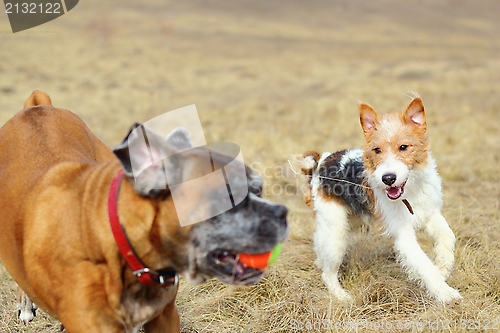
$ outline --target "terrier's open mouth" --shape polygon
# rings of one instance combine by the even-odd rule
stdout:
[[[387,195],[389,199],[394,200],[399,199],[402,195],[404,192],[404,187],[406,184],[406,180],[402,185],[398,186],[394,186],[387,188]]]

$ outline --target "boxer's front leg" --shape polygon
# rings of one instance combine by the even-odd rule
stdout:
[[[167,304],[162,313],[144,326],[145,333],[180,333],[180,321],[178,311],[175,302],[175,296],[172,301],[168,304]]]

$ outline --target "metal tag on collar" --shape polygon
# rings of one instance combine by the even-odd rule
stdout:
[[[173,285],[176,286],[178,285],[179,281],[179,276],[177,273],[175,276]]]
[[[157,277],[159,285],[163,285],[167,284],[175,286],[179,283],[179,278],[178,274],[175,274],[175,276],[168,279],[168,281],[166,280],[164,276],[155,271],[150,270],[150,269],[146,267],[141,269],[140,269],[133,272],[134,275],[139,278],[144,274],[149,274],[152,281],[153,280],[154,282],[153,276]],[[170,281],[173,279],[173,282]]]
[[[133,274],[138,277],[141,277],[143,273],[150,273],[150,269],[146,267],[147,268],[144,268],[134,271]]]
[[[169,277],[169,281],[165,281],[164,277],[161,275],[159,276],[159,280],[162,285],[168,284],[172,286],[174,286],[178,285],[179,279],[179,277],[177,273],[174,277],[170,278]],[[173,279],[173,282],[171,282],[171,279]]]

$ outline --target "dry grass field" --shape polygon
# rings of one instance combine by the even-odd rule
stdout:
[[[372,1],[350,0],[272,0],[104,1],[84,0],[68,14],[39,27],[12,35],[6,15],[0,13],[0,126],[19,111],[32,90],[39,89],[49,93],[56,107],[66,108],[80,115],[97,136],[111,146],[120,143],[131,124],[192,103],[197,105],[207,141],[231,141],[240,145],[246,162],[262,173],[266,182],[266,198],[288,205],[291,235],[284,245],[281,256],[258,285],[247,288],[230,287],[215,280],[194,287],[181,280],[178,302],[183,333],[206,332],[315,332],[348,331],[370,332],[489,331],[500,328],[500,48],[500,3],[496,0],[380,0]],[[376,228],[352,240],[351,252],[346,258],[344,285],[353,292],[354,302],[347,306],[330,299],[316,266],[311,240],[315,229],[313,215],[302,199],[306,180],[294,175],[287,166],[289,155],[307,150],[330,151],[364,144],[356,107],[360,99],[383,112],[399,110],[408,105],[407,91],[418,92],[426,107],[431,147],[443,180],[444,196],[443,214],[457,236],[456,263],[448,284],[460,290],[463,301],[454,307],[436,307],[417,284],[407,280],[395,260],[390,241]],[[0,332],[57,332],[59,323],[41,312],[27,327],[18,323],[14,300],[16,285],[0,263]],[[420,241],[427,251],[433,245],[425,238]]]

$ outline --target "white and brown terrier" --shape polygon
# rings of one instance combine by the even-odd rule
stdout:
[[[429,149],[424,108],[420,98],[415,98],[402,113],[392,113],[381,116],[368,104],[360,104],[360,119],[366,141],[365,149],[349,149],[333,153],[325,152],[321,156],[315,152],[308,152],[297,157],[303,173],[309,176],[309,192],[305,199],[314,210],[318,228],[314,235],[314,248],[317,255],[317,263],[323,270],[322,277],[331,293],[339,299],[349,300],[351,295],[339,284],[338,271],[346,251],[352,221],[356,218],[368,221],[376,217],[381,221],[387,234],[393,238],[396,253],[400,262],[409,275],[421,282],[438,303],[449,303],[461,299],[460,293],[445,282],[451,271],[454,260],[455,236],[440,212],[442,202],[441,181]],[[432,262],[417,243],[416,230],[424,230],[435,242],[435,258]]]

